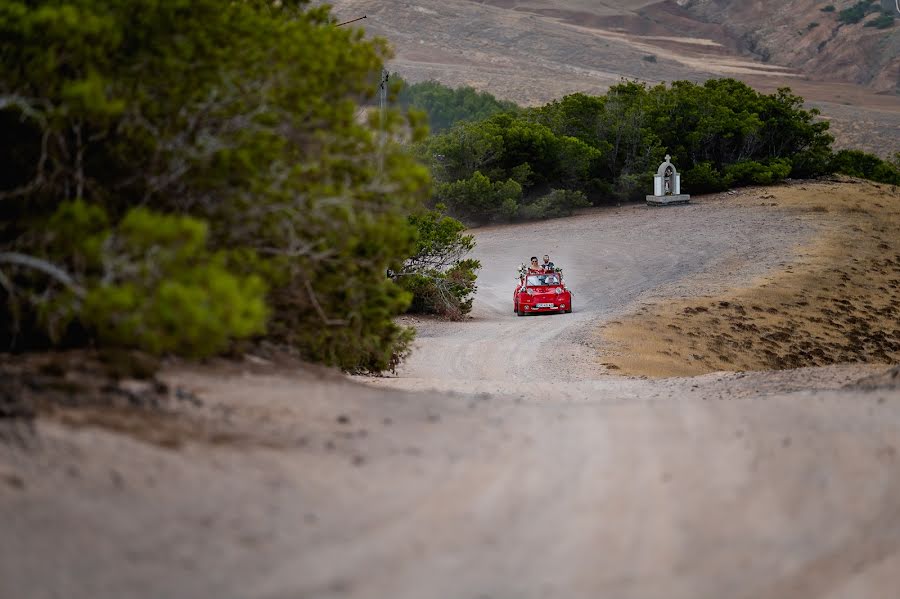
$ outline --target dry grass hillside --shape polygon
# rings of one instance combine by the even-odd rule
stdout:
[[[798,247],[794,261],[787,256],[779,269],[744,288],[705,297],[650,303],[628,317],[606,324],[601,331],[604,360],[618,373],[657,376],[694,375],[717,371],[774,370],[852,362],[893,364],[900,360],[900,188],[852,179],[837,181],[800,182],[774,187],[742,190],[725,201],[782,212],[783,217],[803,220],[818,229],[813,242]]]
[[[422,0],[386,3],[375,0],[338,0],[333,3],[335,16],[344,20],[367,15],[360,23],[370,34],[386,37],[396,50],[390,67],[412,82],[433,79],[452,86],[468,85],[526,105],[540,104],[574,92],[601,93],[624,77],[653,83],[682,79],[701,81],[713,77],[736,77],[765,92],[788,85],[822,111],[836,133],[838,147],[859,147],[886,156],[900,149],[900,95],[884,91],[884,82],[898,81],[896,45],[900,24],[886,31],[856,26],[840,28],[841,38],[822,47],[821,56],[807,66],[800,52],[826,31],[826,14],[810,7],[822,24],[803,38],[782,38],[782,29],[774,28],[770,43],[795,49],[792,55],[763,49],[769,43],[733,26],[730,12],[713,10],[719,3],[648,2],[641,0],[613,0],[601,3],[584,0]],[[768,2],[745,3],[756,8],[759,25],[740,12],[741,23],[754,31],[768,32],[761,19],[775,19],[776,7],[792,3]],[[861,78],[835,64],[868,64],[874,61]],[[864,54],[850,56],[847,43]],[[879,53],[875,60],[868,53],[873,43]]]
[[[857,0],[791,0],[776,2],[727,2],[720,0],[689,0],[682,3],[690,14],[703,21],[721,24],[730,36],[741,41],[745,47],[761,59],[793,67],[816,79],[863,84],[876,91],[895,94],[900,92],[900,16],[893,0],[871,2],[866,15],[856,23],[841,22],[840,11],[858,4]],[[880,29],[869,24],[881,14],[882,8],[895,16],[893,25]],[[834,11],[822,10],[833,5]]]

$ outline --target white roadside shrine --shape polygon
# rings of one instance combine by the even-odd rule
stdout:
[[[690,194],[681,194],[680,183],[680,175],[677,170],[671,162],[671,157],[667,154],[664,161],[659,167],[657,172],[654,176],[654,191],[653,195],[647,195],[646,200],[649,205],[663,205],[689,203],[690,199]]]

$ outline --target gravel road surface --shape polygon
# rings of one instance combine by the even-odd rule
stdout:
[[[847,366],[760,373],[716,373],[694,378],[656,380],[613,377],[595,358],[593,327],[652,298],[691,296],[740,285],[790,259],[795,246],[816,230],[779,210],[754,210],[751,203],[713,200],[673,209],[618,208],[545,223],[478,230],[478,256],[484,264],[472,319],[457,324],[418,319],[417,352],[396,377],[367,381],[247,364],[172,368],[165,375],[170,385],[199,397],[200,407],[184,407],[180,417],[193,427],[176,442],[147,443],[140,436],[40,418],[32,431],[0,426],[0,598],[363,599],[787,599],[895,599],[900,585],[900,392],[896,386],[855,386],[853,382],[884,367]],[[550,253],[576,294],[574,314],[518,318],[511,311],[515,267],[530,256]]]

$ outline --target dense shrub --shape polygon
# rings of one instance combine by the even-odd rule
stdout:
[[[875,0],[860,0],[851,6],[838,12],[838,19],[841,23],[848,24],[854,24],[860,22],[874,7],[872,6]]]
[[[893,26],[895,18],[893,14],[887,13],[885,12],[865,23],[864,27],[872,27],[880,29],[886,29]]]
[[[571,215],[575,209],[591,206],[584,193],[578,191],[554,189],[549,193],[540,197],[528,204],[524,204],[519,207],[517,218],[524,220],[530,220],[559,217]]]
[[[772,94],[762,94],[734,79],[719,79],[699,85],[684,81],[650,87],[630,81],[614,86],[603,96],[571,95],[541,107],[514,114],[497,114],[478,122],[461,124],[422,143],[416,150],[438,181],[432,201],[445,202],[451,214],[470,222],[492,222],[522,218],[542,218],[570,213],[570,209],[550,209],[565,204],[544,198],[550,189],[581,193],[592,204],[643,199],[652,189],[652,175],[667,152],[684,173],[683,187],[687,193],[722,190],[730,185],[762,184],[790,177],[813,177],[829,172],[832,137],[827,133],[828,123],[816,120],[818,111],[803,109],[803,99],[784,88]],[[510,181],[518,183],[522,193],[499,194],[496,190]]]
[[[832,159],[830,166],[833,171],[856,177],[864,178],[888,184],[900,185],[900,165],[891,163],[876,156],[859,150],[839,150]]]
[[[729,165],[724,170],[724,176],[731,184],[744,185],[754,184],[765,185],[771,184],[782,180],[790,174],[791,168],[790,161],[776,159],[765,164],[754,161],[745,161]]]
[[[337,27],[327,8],[306,8],[303,1],[259,2],[120,0],[72,0],[61,2],[0,2],[0,129],[5,135],[0,150],[0,340],[4,349],[54,344],[49,315],[71,311],[53,322],[70,322],[66,342],[140,346],[195,355],[214,351],[230,339],[262,331],[259,320],[264,314],[269,337],[294,346],[305,357],[346,368],[379,370],[393,365],[408,349],[410,333],[393,323],[412,298],[383,273],[402,264],[414,251],[414,232],[406,219],[429,185],[429,175],[402,146],[424,133],[422,121],[394,110],[365,112],[377,92],[382,63],[390,55],[384,42],[351,27]],[[108,268],[134,268],[136,273],[105,279],[94,275],[98,255]],[[74,223],[68,233],[57,215],[71,209],[80,200],[83,223]],[[179,235],[156,239],[140,222],[175,228]],[[267,282],[266,309],[258,303],[262,279]],[[84,300],[70,301],[76,288]]]
[[[644,199],[648,193],[652,191],[653,187],[653,173],[648,171],[639,173],[623,173],[616,178],[613,190],[614,192],[614,197],[621,201],[636,201]]]
[[[173,352],[196,357],[210,355],[225,350],[230,340],[264,333],[268,310],[265,302],[266,286],[258,275],[241,276],[230,271],[226,253],[211,254],[206,250],[207,228],[204,222],[185,216],[158,215],[139,207],[129,211],[111,234],[102,241],[102,271],[98,280],[87,279],[89,287],[84,298],[71,297],[68,313],[79,317],[84,326],[96,332],[103,344],[142,349],[156,354]]]
[[[691,169],[684,172],[682,176],[682,185],[690,188],[693,193],[711,193],[725,190],[731,185],[732,181],[731,177],[722,174],[714,167],[711,162],[706,161],[695,164]]]
[[[429,313],[457,319],[470,312],[476,289],[476,272],[480,267],[479,260],[463,258],[475,247],[474,236],[464,234],[465,226],[457,220],[445,215],[444,206],[440,205],[436,209],[414,213],[408,219],[417,232],[415,254],[403,265],[403,269],[394,275],[401,286],[413,295],[409,312]]]
[[[435,192],[435,198],[439,203],[444,204],[451,213],[467,221],[475,223],[483,223],[509,220],[518,213],[518,203],[523,187],[511,178],[504,181],[492,181],[480,172],[476,171],[470,178],[439,185]]]
[[[408,84],[399,80],[400,89],[396,102],[404,108],[416,108],[425,111],[432,132],[440,133],[460,122],[481,120],[500,112],[518,111],[519,107],[513,102],[499,100],[487,92],[479,92],[470,87],[451,88],[435,81],[429,81],[413,84]]]
[[[45,225],[41,258],[15,252],[3,254],[5,265],[31,266],[16,277],[17,293],[9,295],[6,305],[13,317],[9,323],[27,333],[33,328],[46,343],[68,343],[81,332],[107,345],[135,348],[154,353],[174,352],[196,357],[208,355],[225,350],[231,340],[264,333],[268,310],[265,302],[266,286],[258,275],[239,275],[226,252],[209,252],[207,241],[207,225],[202,221],[187,216],[161,215],[141,207],[131,209],[115,227],[110,227],[108,216],[102,208],[77,200],[62,203]],[[66,261],[73,266],[68,273],[53,265]]]

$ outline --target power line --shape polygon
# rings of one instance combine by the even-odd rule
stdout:
[[[337,24],[336,27],[338,27],[352,23],[367,18],[367,15],[362,15],[364,16],[360,17],[347,21]]]

